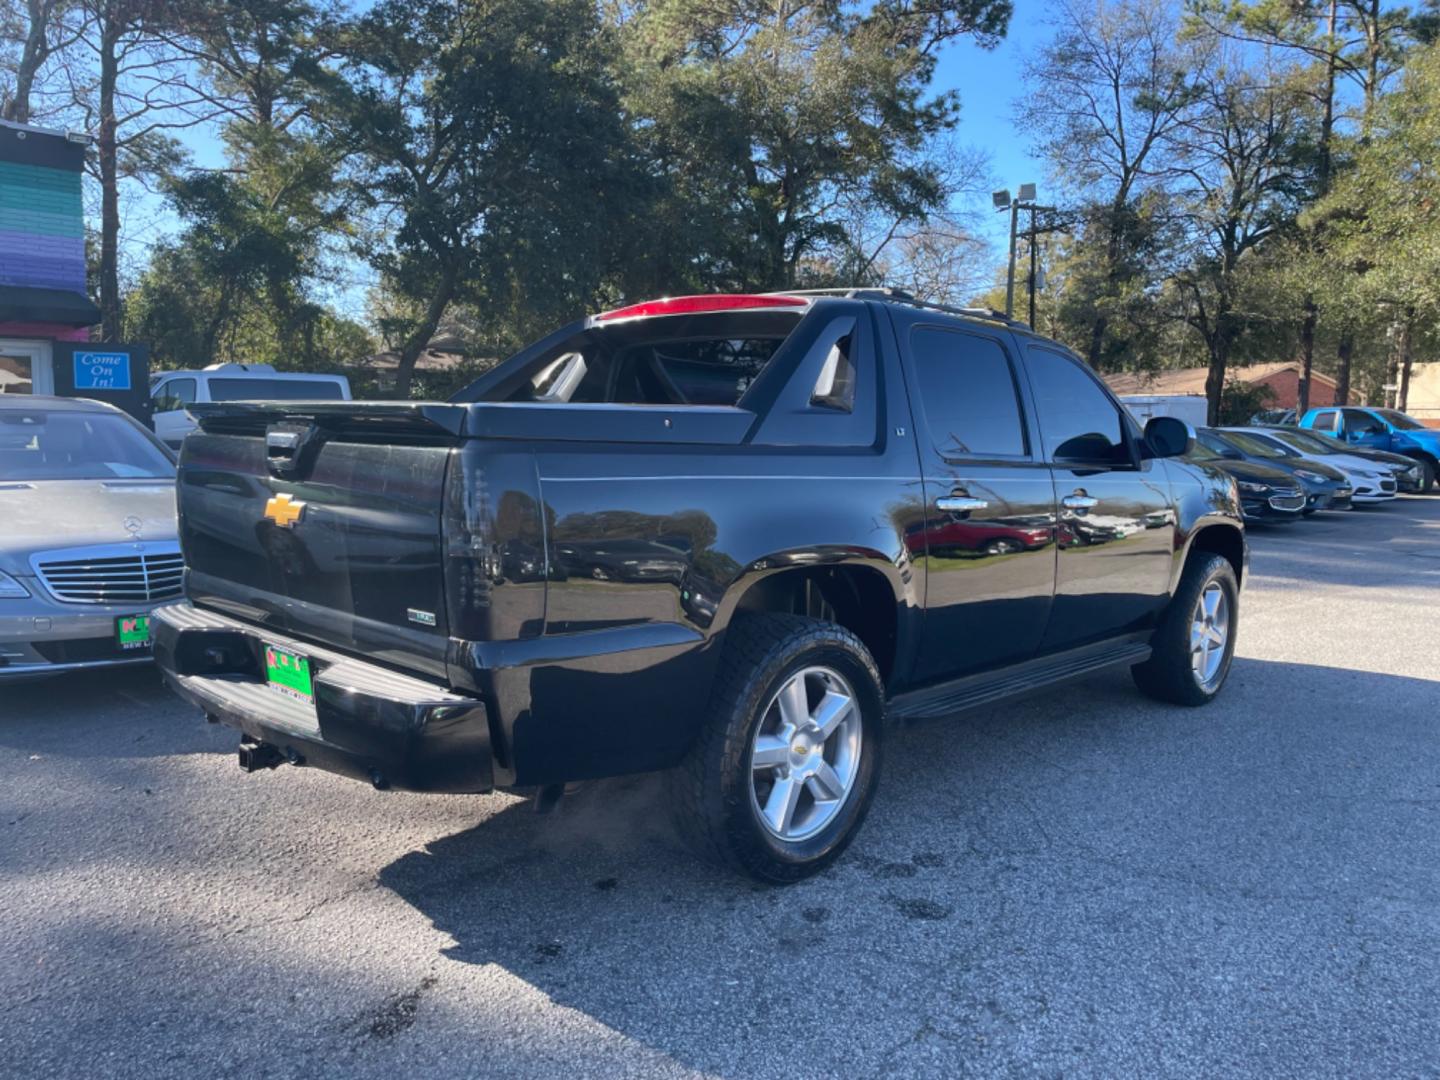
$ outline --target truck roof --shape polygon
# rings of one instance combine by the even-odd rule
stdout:
[[[892,287],[846,287],[840,288],[783,290],[761,293],[722,293],[675,296],[639,302],[589,316],[585,321],[589,327],[632,319],[674,315],[716,314],[734,311],[793,310],[800,314],[815,300],[830,298],[876,301],[933,311],[969,320],[1003,324],[1019,332],[1036,333],[1027,323],[986,307],[958,307],[919,299],[904,290]]]

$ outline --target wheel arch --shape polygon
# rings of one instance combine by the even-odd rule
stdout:
[[[800,614],[835,622],[856,634],[872,655],[887,687],[898,677],[910,652],[914,606],[894,564],[876,552],[868,557],[852,551],[823,558],[814,553],[778,555],[756,561],[730,586],[717,612],[717,623],[725,629],[736,615],[752,612]]]
[[[1181,558],[1177,560],[1172,585],[1172,593],[1192,555],[1198,552],[1222,555],[1232,565],[1238,582],[1243,584],[1248,567],[1248,552],[1243,528],[1228,519],[1207,519],[1198,523],[1189,535]]]

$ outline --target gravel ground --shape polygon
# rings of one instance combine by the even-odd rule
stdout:
[[[307,769],[246,777],[233,765],[234,738],[161,690],[150,670],[0,689],[0,1074],[20,1076],[343,1077],[717,1074],[721,1076],[946,1075],[1440,1076],[1440,497],[1256,532],[1237,660],[1222,702],[1194,712],[1142,701],[1123,673],[892,735],[876,808],[848,857],[821,878],[789,889],[757,887],[689,860],[670,832],[657,783],[647,779],[592,785],[545,818],[513,798],[391,796]]]

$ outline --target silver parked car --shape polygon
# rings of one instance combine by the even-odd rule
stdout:
[[[156,437],[120,410],[95,401],[0,395],[0,682],[85,668],[144,662],[150,658],[149,610],[183,594],[183,566],[177,538],[174,459]]]

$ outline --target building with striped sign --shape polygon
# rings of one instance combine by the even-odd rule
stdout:
[[[0,393],[55,393],[54,357],[58,343],[89,341],[89,328],[99,321],[99,311],[87,297],[82,177],[87,137],[0,121]]]

